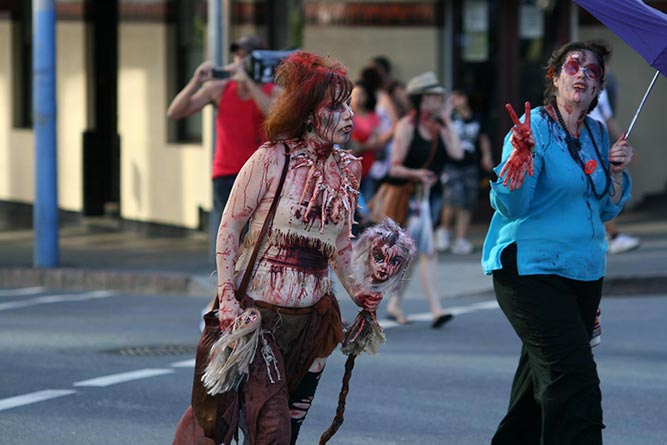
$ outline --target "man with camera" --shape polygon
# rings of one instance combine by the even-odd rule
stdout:
[[[266,139],[263,127],[264,118],[270,106],[279,93],[279,88],[265,78],[252,79],[246,68],[246,59],[253,51],[262,49],[266,46],[258,36],[244,36],[229,46],[234,58],[232,63],[221,68],[215,67],[208,61],[201,64],[196,70],[188,83],[173,100],[168,109],[167,116],[172,119],[181,119],[198,112],[211,102],[217,109],[216,122],[216,138],[212,174],[214,189],[214,200],[211,221],[216,227],[227,201],[236,176],[245,162]]]

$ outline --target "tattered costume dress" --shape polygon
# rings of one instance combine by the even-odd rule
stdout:
[[[219,395],[215,441],[206,438],[192,416],[192,408],[188,408],[176,431],[175,445],[194,444],[232,443],[240,424],[252,444],[294,444],[302,419],[290,418],[290,408],[303,399],[312,399],[322,370],[308,372],[315,358],[327,358],[342,340],[342,327],[338,303],[332,292],[328,266],[338,253],[336,242],[342,232],[350,230],[357,197],[358,181],[348,168],[350,164],[359,161],[347,152],[335,147],[326,159],[318,158],[307,148],[298,143],[291,143],[289,170],[269,234],[262,240],[254,271],[243,305],[254,305],[261,311],[263,334],[247,378],[238,391],[230,391]],[[252,219],[249,232],[244,240],[236,266],[236,283],[237,289],[264,220]],[[327,177],[325,163],[331,166],[334,161],[341,179],[332,181]],[[299,301],[306,296],[321,296],[315,305],[301,308]],[[267,345],[274,354],[275,362],[265,356]],[[265,146],[259,149],[280,149],[281,144]],[[281,301],[284,305],[278,306],[269,301]]]

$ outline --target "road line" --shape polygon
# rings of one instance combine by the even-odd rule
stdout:
[[[36,392],[4,399],[0,399],[0,411],[26,405],[59,397],[76,393],[76,390],[44,390]]]
[[[173,363],[169,366],[179,368],[194,368],[195,364],[195,359],[191,359],[187,360]]]
[[[144,369],[140,370],[116,374],[105,376],[83,381],[73,383],[73,386],[96,387],[104,387],[120,383],[167,374],[175,372],[171,369]]]
[[[94,291],[78,294],[47,295],[39,297],[15,301],[10,302],[0,303],[0,311],[27,307],[45,304],[48,304],[64,302],[83,301],[102,298],[106,298],[117,294],[115,292],[107,291]]]
[[[29,288],[9,289],[0,289],[0,297],[15,296],[32,295],[44,292],[47,289],[43,287],[27,287]]]
[[[482,310],[499,309],[497,301],[493,300],[463,306],[449,307],[444,310],[449,313],[455,316],[478,311]],[[433,316],[431,312],[427,312],[425,313],[409,314],[405,317],[410,321],[427,321],[429,322],[433,320]],[[382,320],[378,323],[384,329],[392,328],[402,326],[401,324],[395,321],[387,320]]]

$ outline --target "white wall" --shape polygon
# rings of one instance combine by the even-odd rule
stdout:
[[[395,28],[371,27],[319,26],[315,27],[306,27],[304,34],[304,49],[324,55],[329,55],[337,59],[347,66],[352,79],[356,80],[361,70],[373,56],[386,55],[392,62],[394,78],[407,82],[409,78],[427,71],[438,72],[440,62],[437,55],[438,31],[434,28],[409,28],[405,29]]]
[[[118,126],[121,139],[121,214],[123,218],[184,226],[194,228],[198,222],[198,206],[211,209],[210,150],[206,144],[168,144],[167,139],[167,123],[166,110],[171,99],[167,94],[166,78],[167,68],[167,50],[166,25],[160,24],[122,23],[120,27],[118,100],[119,118]]]
[[[83,28],[80,23],[70,22],[59,22],[57,26],[56,69],[57,104],[58,196],[60,208],[67,210],[80,210],[82,201],[81,138],[85,123],[84,97],[85,91],[83,72]],[[0,21],[0,200],[30,202],[34,201],[34,149],[34,133],[32,129],[13,128],[13,119],[12,92],[16,90],[13,85],[12,72],[11,21]]]

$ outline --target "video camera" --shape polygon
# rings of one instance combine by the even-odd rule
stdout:
[[[265,83],[272,82],[274,77],[276,66],[285,58],[294,52],[293,50],[289,51],[261,50],[254,50],[245,58],[245,69],[249,77],[257,83]]]

